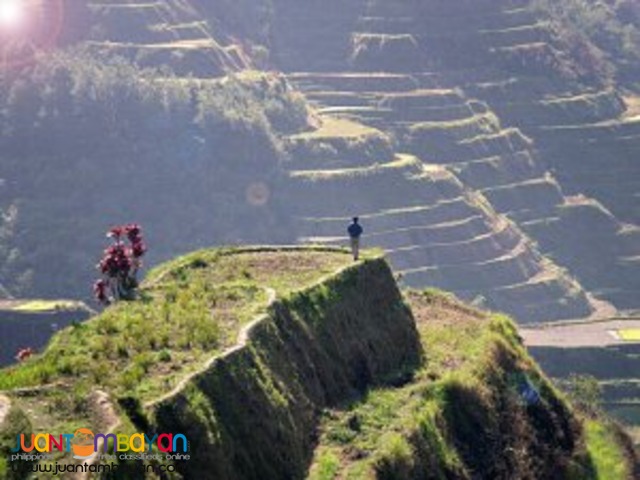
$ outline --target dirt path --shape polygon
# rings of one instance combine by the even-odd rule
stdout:
[[[180,394],[190,381],[210,369],[216,362],[241,349],[247,345],[252,330],[261,322],[267,318],[268,313],[264,313],[259,315],[251,322],[242,328],[238,335],[237,343],[221,353],[217,354],[206,362],[201,368],[185,377],[168,393],[144,404],[144,409],[149,409],[166,401]],[[355,265],[361,265],[362,261],[345,266],[329,274],[315,282],[314,285],[322,284],[329,279],[336,276]],[[268,287],[264,287],[268,297],[266,308],[274,304],[277,298],[276,290]]]
[[[121,425],[120,419],[115,407],[107,393],[101,390],[96,390],[91,395],[90,401],[94,406],[95,412],[98,417],[102,428],[99,430],[106,435],[116,433],[117,428]],[[82,480],[91,478],[94,474],[87,472],[78,472],[70,477]],[[84,462],[87,465],[95,465],[100,463],[99,453],[90,459]],[[98,440],[97,451],[102,453],[105,440],[101,438]]]
[[[214,356],[199,369],[186,376],[169,392],[162,396],[144,404],[144,408],[151,408],[164,402],[169,399],[178,395],[187,385],[191,381],[196,377],[210,369],[216,361],[233,353],[245,347],[248,341],[251,330],[268,315],[265,313],[260,315],[251,322],[243,327],[239,333],[236,344],[228,348],[224,351]],[[271,288],[265,287],[268,297],[267,308],[273,304],[276,300],[276,291]]]
[[[617,336],[617,330],[622,329],[640,329],[640,319],[632,319],[628,320],[611,320],[594,322],[574,323],[569,323],[557,325],[548,324],[530,328],[520,328],[519,332],[527,346],[536,347],[575,348],[594,347],[605,347],[619,345],[639,344],[639,342],[624,341]]]

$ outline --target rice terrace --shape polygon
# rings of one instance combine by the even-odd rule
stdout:
[[[369,480],[636,480],[640,469],[640,2],[627,0],[0,0],[0,479]]]

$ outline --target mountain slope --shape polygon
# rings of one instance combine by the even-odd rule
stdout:
[[[609,78],[556,32],[547,17],[527,1],[471,2],[407,1],[290,2],[171,1],[170,2],[89,2],[81,24],[88,26],[76,48],[40,60],[26,69],[11,69],[0,92],[2,109],[0,295],[75,296],[88,284],[94,253],[101,247],[95,233],[107,227],[94,221],[127,221],[122,212],[145,224],[158,247],[148,258],[152,263],[210,243],[295,242],[341,243],[346,219],[358,213],[366,220],[367,241],[385,248],[408,285],[444,287],[479,305],[515,314],[522,321],[544,321],[597,315],[637,307],[640,230],[635,219],[636,179],[634,97],[620,92]],[[256,65],[287,71],[287,78],[276,73],[258,74],[244,70]],[[122,188],[136,178],[137,189]],[[290,85],[302,90],[313,108]]]
[[[306,129],[309,118],[304,100],[279,75],[250,72],[209,80],[186,79],[154,70],[144,70],[121,59],[102,61],[87,53],[74,51],[44,58],[33,71],[14,81],[7,79],[0,93],[3,112],[0,116],[0,128],[4,133],[0,141],[2,232],[0,254],[0,281],[12,294],[37,297],[87,298],[97,256],[105,246],[101,234],[113,223],[136,220],[143,224],[153,242],[149,258],[152,264],[186,251],[216,243],[257,243],[265,238],[287,243],[294,235],[276,191],[282,177],[278,167],[282,156],[278,135]]]
[[[198,252],[156,269],[143,285],[142,301],[114,306],[84,325],[62,331],[43,355],[0,373],[2,453],[18,431],[59,431],[81,427],[121,433],[183,431],[190,441],[190,460],[174,462],[181,478],[201,478],[204,474],[226,479],[303,478],[317,475],[334,457],[340,460],[333,473],[319,478],[333,478],[340,468],[353,471],[357,478],[439,478],[437,471],[449,478],[541,478],[551,470],[565,478],[630,478],[630,454],[618,442],[615,431],[596,420],[584,421],[549,384],[522,347],[510,320],[472,310],[439,293],[400,294],[385,260],[368,251],[362,261],[353,263],[345,251],[324,249],[258,248]],[[620,462],[615,476],[603,476],[607,453]],[[539,392],[540,400],[523,402],[522,381]],[[595,448],[602,442],[610,443],[607,452]],[[173,335],[161,340],[168,327]],[[48,382],[55,382],[56,388],[45,388]],[[121,461],[122,469],[134,467]],[[148,335],[135,334],[141,327]]]
[[[318,107],[323,118],[343,118],[373,126],[395,139],[395,151],[412,153],[426,163],[442,165],[458,177],[467,189],[483,194],[498,213],[506,215],[557,264],[568,269],[585,289],[623,309],[632,309],[637,302],[640,231],[637,220],[637,163],[635,159],[635,120],[616,88],[606,84],[606,77],[556,35],[547,18],[526,1],[472,2],[352,1],[347,8],[325,8],[313,3],[302,8],[284,0],[276,2],[276,45],[283,45],[279,63],[292,80]],[[552,306],[536,318],[558,318]],[[315,47],[311,56],[305,54],[305,45],[312,41]],[[358,204],[359,189],[353,189],[354,204]],[[351,15],[350,21],[336,19],[342,15]],[[285,21],[293,15],[298,22]]]
[[[564,400],[558,397],[523,349],[510,321],[498,315],[490,316],[464,306],[446,294],[435,292],[411,292],[408,297],[428,359],[407,386],[373,389],[363,399],[329,411],[325,414],[321,428],[320,446],[316,450],[309,479],[351,478],[377,478],[424,479],[449,478],[582,478],[631,478],[624,457],[614,451],[593,455],[593,446],[599,441],[617,443],[615,429],[610,430],[599,440],[598,427],[589,420],[573,416]],[[533,403],[525,393],[528,385],[534,385],[543,399]]]

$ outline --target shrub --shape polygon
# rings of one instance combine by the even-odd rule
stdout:
[[[602,397],[602,388],[595,377],[588,375],[581,375],[573,374],[569,377],[567,389],[571,399],[576,406],[583,411],[589,414],[594,414],[598,412],[600,408]]]
[[[99,302],[107,305],[115,301],[134,299],[138,286],[137,273],[142,265],[141,258],[145,255],[147,248],[143,240],[141,227],[136,224],[113,227],[106,235],[114,241],[104,252],[103,258],[97,266],[104,277],[94,283],[94,295]]]
[[[411,471],[413,467],[413,454],[412,447],[404,437],[398,433],[390,433],[385,436],[383,444],[385,449],[378,459],[375,464],[375,468],[377,476],[380,480],[394,480],[407,479],[411,478]]]

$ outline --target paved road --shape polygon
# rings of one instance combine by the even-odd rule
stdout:
[[[618,345],[640,344],[640,342],[631,342],[622,340],[615,335],[618,329],[640,329],[640,319],[632,320],[616,320],[585,323],[577,323],[557,325],[549,324],[533,328],[521,328],[519,332],[527,346],[538,347],[578,348],[583,347],[602,347]]]

